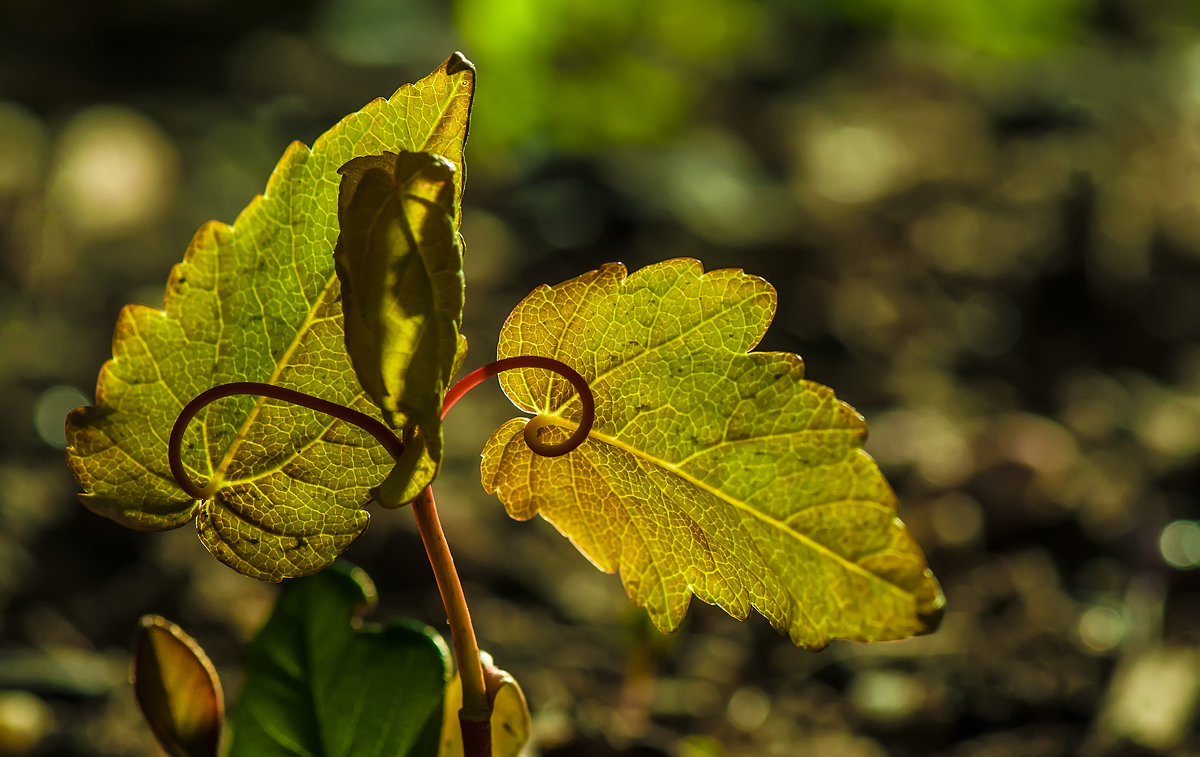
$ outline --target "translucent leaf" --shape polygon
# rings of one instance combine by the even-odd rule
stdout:
[[[553,287],[539,287],[517,306],[501,330],[499,357],[534,354],[558,359],[581,373],[596,394],[596,423],[583,446],[560,458],[540,457],[529,450],[521,435],[526,419],[509,420],[490,437],[483,454],[482,477],[486,490],[496,492],[512,517],[525,520],[540,512],[603,571],[619,571],[628,593],[665,632],[677,628],[693,594],[741,619],[754,607],[796,643],[814,649],[836,638],[865,641],[903,638],[935,628],[944,599],[920,551],[896,516],[896,498],[873,461],[861,448],[866,432],[864,420],[826,387],[803,379],[803,362],[793,354],[753,352],[773,317],[777,295],[767,282],[737,270],[704,271],[698,261],[679,258],[629,274],[615,263]],[[569,383],[549,372],[527,369],[500,374],[503,389],[520,410],[550,416],[547,441],[561,440],[575,427],[580,403]]]
[[[301,754],[328,757],[359,757],[363,755],[387,755],[391,757],[426,757],[436,753],[442,720],[448,651],[433,630],[401,622],[382,626],[364,626],[360,616],[377,601],[373,584],[362,570],[340,562],[318,575],[286,582],[271,617],[249,647],[246,682],[231,716],[232,742],[228,757],[294,757]]]
[[[132,680],[135,698],[160,745],[172,757],[217,757],[224,717],[224,704],[222,688],[214,667],[200,646],[177,625],[152,614],[141,619],[133,650]]]
[[[84,492],[81,498],[90,509],[134,529],[177,528],[195,517],[199,535],[212,554],[244,574],[267,580],[312,573],[329,564],[367,526],[370,491],[393,467],[390,457],[366,433],[313,411],[250,397],[229,398],[210,405],[190,424],[183,446],[183,462],[196,483],[218,488],[213,498],[197,502],[181,490],[168,471],[167,437],[183,404],[211,386],[236,381],[259,381],[299,390],[367,412],[375,411],[355,376],[343,344],[340,291],[332,254],[338,234],[338,168],[356,157],[403,150],[436,152],[454,164],[455,197],[461,196],[462,154],[473,90],[474,71],[458,53],[424,79],[343,119],[308,148],[293,142],[273,172],[263,195],[255,198],[231,226],[211,221],[197,232],[182,262],[172,270],[162,310],[132,305],[121,311],[113,341],[113,358],[102,367],[96,391],[97,407],[76,409],[68,418],[69,463]]]
[[[403,457],[379,500],[387,506],[399,506],[413,498],[436,473],[442,457],[441,409],[443,396],[454,371],[464,299],[461,244],[455,227],[454,166],[442,158],[424,153],[401,152],[358,158],[343,166],[339,200],[340,235],[335,252],[336,272],[342,284],[347,349],[362,386],[382,410],[385,421],[393,427],[420,432],[409,436]],[[390,489],[398,480],[400,492]]]
[[[490,724],[492,757],[517,757],[530,738],[531,730],[531,717],[523,691],[512,675],[493,666],[489,655],[481,652],[481,658],[484,663],[488,694],[492,705]],[[462,704],[462,685],[460,676],[455,674],[446,687],[446,697],[440,747],[437,757],[463,757],[464,751],[459,715]]]

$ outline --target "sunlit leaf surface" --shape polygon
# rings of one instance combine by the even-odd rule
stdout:
[[[222,688],[214,667],[200,646],[177,625],[158,616],[142,617],[133,648],[132,682],[136,700],[159,743],[169,755],[184,757],[217,757],[224,717],[224,704]]]
[[[442,720],[448,654],[442,641],[429,629],[404,622],[362,627],[361,613],[376,602],[374,587],[364,571],[340,562],[320,574],[286,583],[271,618],[250,644],[246,682],[231,716],[233,739],[228,757],[293,757],[300,754],[327,757],[428,757],[437,753]]]
[[[457,53],[429,76],[349,116],[317,139],[311,149],[293,142],[273,172],[263,195],[253,199],[232,226],[210,221],[197,232],[182,262],[172,270],[162,310],[132,305],[121,311],[113,340],[113,358],[100,370],[95,407],[77,409],[68,419],[69,460],[90,509],[132,528],[151,529],[177,528],[195,517],[200,538],[215,556],[244,574],[269,580],[312,573],[325,566],[367,526],[369,491],[392,467],[387,454],[363,432],[302,408],[240,396],[209,406],[190,426],[183,447],[184,464],[198,484],[214,483],[220,488],[211,500],[196,502],[179,488],[168,470],[166,438],[183,404],[211,386],[234,381],[259,381],[292,388],[373,413],[372,404],[359,385],[343,346],[340,291],[332,253],[337,237],[338,169],[354,157],[404,150],[435,152],[454,164],[455,195],[461,195],[462,155],[475,76],[470,64]]]
[[[455,366],[464,298],[461,245],[455,223],[454,166],[443,158],[425,153],[402,152],[357,158],[343,166],[339,200],[340,235],[335,253],[336,270],[342,286],[347,348],[361,385],[380,408],[391,427],[421,432],[410,438],[392,480],[400,484],[398,493],[385,485],[381,503],[395,507],[412,499],[435,475],[442,456],[441,410],[443,397]]]
[[[596,422],[588,440],[578,450],[554,459],[531,453],[522,437],[524,418],[507,421],[487,442],[481,467],[484,487],[497,493],[512,517],[525,520],[540,512],[603,571],[619,571],[631,599],[646,608],[658,628],[671,631],[680,624],[692,593],[742,619],[753,606],[797,644],[817,648],[832,639],[885,640],[928,632],[935,626],[944,600],[921,552],[897,517],[895,497],[873,460],[861,448],[867,430],[861,417],[825,387],[803,379],[803,362],[793,354],[749,352],[762,338],[775,312],[776,294],[767,282],[737,270],[704,271],[698,261],[681,259],[650,266],[628,276],[623,266],[614,263],[559,285],[538,288],[516,307],[501,331],[498,357],[533,354],[557,358],[586,377],[597,400]],[[552,423],[541,432],[561,440],[575,425],[579,399],[566,381],[549,372],[525,369],[501,374],[502,388],[521,410],[550,416]]]
[[[490,722],[492,757],[517,757],[530,738],[531,730],[531,717],[523,691],[512,675],[493,666],[489,654],[480,653],[485,666],[488,693],[493,709]],[[462,684],[460,675],[455,674],[447,685],[443,725],[439,752],[437,757],[463,757],[464,751],[459,715],[462,704]]]

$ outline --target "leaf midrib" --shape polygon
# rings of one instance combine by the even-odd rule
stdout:
[[[317,297],[288,347],[276,362],[274,370],[265,383],[276,385],[284,370],[289,367],[292,355],[297,351],[314,324],[319,320],[316,316],[337,279],[336,275],[331,275]],[[246,438],[268,398],[260,396],[255,402],[213,473],[213,479],[209,486],[220,487],[224,482],[225,473],[240,445]]]
[[[725,502],[736,509],[766,524],[791,535],[804,545],[820,554],[824,555],[849,570],[866,578],[880,583],[904,597],[911,599],[913,595],[901,587],[833,551],[828,547],[799,531],[788,526],[786,522],[775,519],[679,468],[676,464],[651,454],[621,440],[593,429],[588,438],[617,448],[675,475],[689,484]],[[549,423],[569,431],[574,430],[575,424],[558,416],[546,416]]]

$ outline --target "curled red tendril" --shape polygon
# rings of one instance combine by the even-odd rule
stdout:
[[[329,415],[364,430],[373,437],[396,459],[403,453],[404,444],[391,429],[378,420],[348,407],[295,390],[259,382],[233,382],[210,388],[193,398],[181,411],[172,428],[168,443],[168,462],[172,475],[183,490],[196,500],[211,499],[218,487],[213,481],[201,487],[192,481],[182,461],[181,451],[184,434],[191,420],[208,404],[229,396],[252,395],[287,402]],[[587,437],[594,422],[595,401],[589,386],[580,374],[560,361],[538,356],[519,356],[495,361],[472,372],[452,386],[444,396],[442,416],[469,390],[502,371],[520,368],[540,368],[555,372],[571,383],[580,396],[581,410],[579,425],[569,438],[557,444],[549,444],[538,439],[538,430],[551,422],[548,417],[539,414],[527,424],[524,430],[524,437],[531,450],[540,455],[552,457],[566,454],[580,446]]]
[[[443,404],[443,418],[452,406],[468,391],[489,378],[507,370],[522,368],[539,368],[555,372],[570,382],[578,394],[581,406],[579,424],[570,437],[556,444],[550,444],[538,439],[538,430],[552,422],[546,415],[537,415],[524,427],[524,440],[531,450],[542,456],[553,457],[564,455],[579,447],[587,438],[594,423],[595,411],[594,395],[586,381],[578,372],[558,360],[539,356],[519,356],[498,360],[469,373],[447,391]]]
[[[233,382],[210,388],[194,398],[182,409],[173,426],[168,444],[168,461],[173,477],[185,492],[196,499],[209,499],[215,494],[217,487],[211,482],[203,487],[196,485],[189,477],[182,461],[181,449],[184,432],[194,416],[207,405],[216,400],[237,395],[260,396],[296,404],[337,418],[360,428],[373,436],[394,457],[398,457],[404,450],[404,443],[383,423],[365,414],[337,403],[315,397],[299,391],[259,382]]]

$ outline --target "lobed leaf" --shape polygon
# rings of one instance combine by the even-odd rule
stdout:
[[[920,551],[896,515],[896,498],[872,459],[861,448],[867,431],[863,419],[826,387],[803,379],[803,362],[793,354],[753,352],[775,314],[776,294],[767,282],[734,269],[704,272],[698,261],[677,258],[629,274],[615,263],[553,287],[539,287],[516,307],[501,330],[498,357],[534,354],[555,358],[576,369],[589,383],[596,398],[596,422],[583,446],[560,458],[538,457],[523,442],[524,418],[507,421],[486,442],[481,469],[484,488],[497,494],[512,517],[523,520],[541,513],[604,572],[619,572],[632,601],[645,607],[656,626],[667,632],[677,628],[693,594],[743,620],[752,606],[799,645],[816,649],[836,638],[869,641],[902,638],[936,628],[944,598]],[[520,410],[548,416],[549,442],[564,438],[577,424],[579,401],[569,383],[550,372],[523,369],[500,374],[503,390]]]
[[[436,152],[456,166],[453,178],[456,209],[462,192],[462,155],[474,85],[472,65],[457,53],[429,76],[343,119],[308,148],[297,142],[289,147],[272,174],[263,195],[255,198],[231,226],[211,221],[200,228],[170,277],[162,310],[133,305],[121,310],[113,340],[113,357],[100,371],[94,407],[76,409],[67,419],[68,459],[87,507],[128,527],[151,530],[180,527],[195,518],[200,539],[215,556],[244,574],[269,581],[312,573],[329,564],[367,526],[370,489],[385,477],[394,462],[368,435],[356,428],[302,408],[243,396],[209,405],[190,426],[183,446],[183,463],[197,483],[217,487],[213,498],[197,502],[180,489],[167,468],[167,436],[183,405],[211,386],[236,381],[266,382],[299,390],[370,413],[373,405],[359,385],[343,345],[340,287],[331,253],[338,235],[338,168],[356,157],[404,150]]]
[[[403,152],[356,158],[343,166],[339,198],[340,235],[334,255],[337,275],[341,281],[347,349],[361,385],[381,409],[389,426],[409,430],[405,452],[379,498],[382,504],[395,507],[409,502],[435,475],[442,458],[441,401],[454,371],[461,343],[459,334],[465,293],[462,266],[462,250],[455,222],[454,166],[441,157],[423,153]],[[392,484],[399,481],[399,492],[392,492]]]
[[[227,757],[293,757],[300,754],[327,757],[426,757],[437,753],[443,715],[448,653],[442,641],[431,629],[406,623],[393,623],[383,627],[362,625],[361,614],[376,602],[374,588],[363,570],[338,562],[321,574],[285,583],[271,617],[250,645],[245,686],[231,715],[232,741]]]

